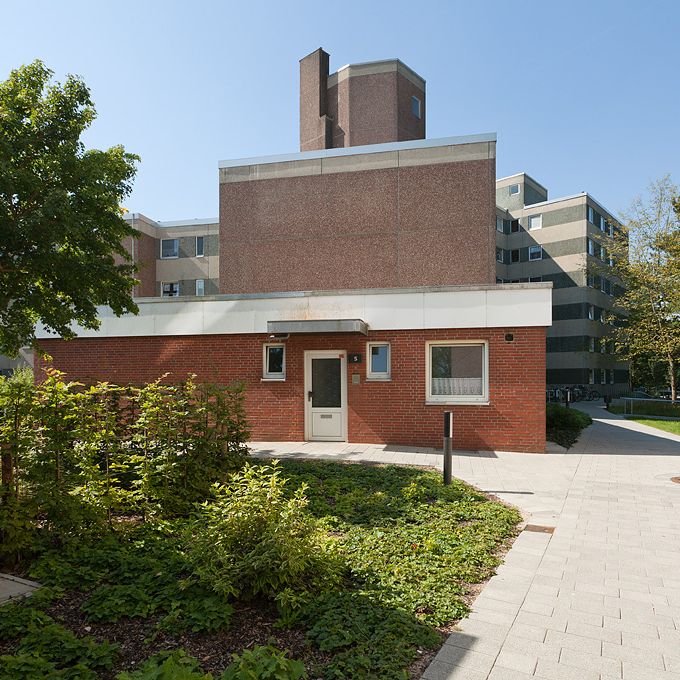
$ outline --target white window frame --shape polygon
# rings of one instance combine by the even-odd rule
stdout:
[[[205,237],[203,236],[196,236],[195,239],[195,256],[198,257],[204,257],[205,255]],[[199,255],[198,250],[198,243],[200,238],[201,240],[201,252]]]
[[[520,194],[520,186],[519,182],[514,184],[510,184],[508,188],[510,197],[511,196],[518,195]],[[513,191],[514,188],[516,188],[516,191]]]
[[[180,296],[180,288],[179,281],[162,281],[160,289],[162,299],[163,298],[175,298]],[[163,291],[165,285],[175,285],[177,288],[177,295],[164,295],[164,289]]]
[[[425,355],[426,395],[426,404],[456,404],[489,405],[489,345],[488,340],[479,340],[447,340],[427,341]],[[466,346],[483,346],[482,371],[482,395],[477,396],[471,395],[431,395],[431,353],[432,347],[441,346],[453,346],[451,345]]]
[[[286,347],[285,343],[263,343],[262,366],[262,381],[285,381],[286,377]],[[268,370],[268,348],[283,348],[283,352],[282,373],[270,373]]]
[[[543,259],[543,247],[540,245],[533,245],[528,247],[528,261],[538,261]],[[532,250],[540,255],[537,257],[532,257]]]
[[[196,279],[195,282],[195,295],[198,296],[204,296],[205,294],[205,280],[203,279]],[[200,283],[200,293],[199,290],[199,281]]]
[[[179,259],[179,238],[171,238],[173,239],[167,238],[169,239],[160,239],[160,259]],[[167,241],[174,241],[177,245],[176,249],[177,255],[165,256],[163,254],[163,243]]]
[[[422,103],[421,99],[414,95],[413,95],[411,99],[411,109],[412,113],[419,121],[422,117]],[[416,110],[414,112],[414,103],[417,103]]]
[[[391,346],[389,342],[374,341],[376,342],[366,342],[366,355],[367,359],[366,372],[366,380],[373,381],[391,381]],[[376,346],[386,346],[388,351],[387,358],[387,372],[375,372],[372,370],[371,359],[371,349]]]
[[[542,229],[542,214],[535,214],[528,217],[528,231],[532,231]],[[537,220],[539,226],[532,226]]]

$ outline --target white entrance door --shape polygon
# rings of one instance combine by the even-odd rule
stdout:
[[[346,353],[342,351],[305,351],[305,436],[306,440],[331,441],[347,441],[347,414]]]

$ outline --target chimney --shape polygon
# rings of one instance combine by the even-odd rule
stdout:
[[[300,150],[305,151],[331,148],[332,144],[331,133],[331,122],[327,115],[327,87],[329,71],[329,54],[320,48],[300,60]]]

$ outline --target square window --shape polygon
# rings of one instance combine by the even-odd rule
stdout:
[[[391,372],[391,360],[390,343],[373,343],[369,342],[367,345],[367,380],[390,380]]]
[[[421,101],[417,96],[412,96],[411,101],[411,105],[412,113],[416,118],[420,119],[422,114],[421,111]]]
[[[496,261],[500,263],[504,263],[504,252],[502,248],[496,248]]]
[[[165,259],[178,258],[179,254],[179,239],[161,239],[161,259]]]
[[[205,280],[201,279],[197,279],[195,282],[195,295],[198,296],[204,296],[205,294]]]
[[[518,195],[520,192],[520,185],[518,184],[513,184],[509,186],[509,195]]]
[[[529,261],[539,260],[543,259],[543,251],[542,246],[537,245],[529,247]]]
[[[281,344],[265,344],[263,347],[263,380],[285,380],[285,345]]]
[[[511,251],[511,261],[512,263],[516,263],[520,261],[520,253],[519,249],[515,249]]]
[[[179,282],[163,282],[161,285],[161,293],[162,297],[179,297]]]
[[[196,257],[204,257],[204,236],[196,236],[195,249]]]
[[[445,403],[481,403],[488,402],[489,387],[488,382],[488,344],[482,341],[476,342],[437,341],[427,343],[427,353],[426,398],[428,402]]]
[[[538,214],[540,215],[535,215],[529,216],[528,221],[528,227],[529,231],[541,229],[542,227],[542,214]]]

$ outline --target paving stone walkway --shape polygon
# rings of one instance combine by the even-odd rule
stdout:
[[[28,595],[40,585],[35,582],[26,580],[12,575],[0,573],[0,605],[8,600],[21,597]]]
[[[577,405],[596,419],[572,450],[541,455],[495,452],[457,452],[454,458],[454,475],[521,508],[530,524],[554,529],[553,533],[522,531],[496,573],[475,601],[470,615],[449,638],[423,676],[423,680],[680,680],[680,486],[669,479],[680,474],[680,437],[611,415],[598,404]],[[285,457],[297,456],[441,466],[441,454],[429,449],[343,444],[259,444],[253,446],[255,453]]]

